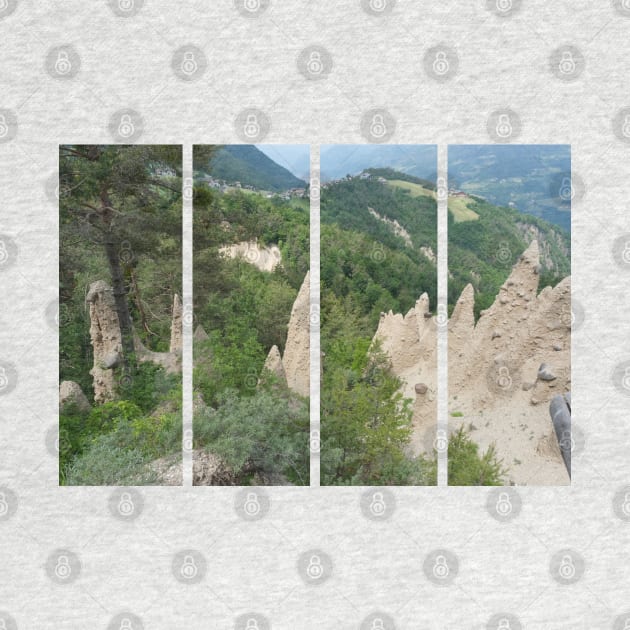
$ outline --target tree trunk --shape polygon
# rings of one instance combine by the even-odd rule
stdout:
[[[101,216],[106,232],[104,243],[106,255],[110,269],[113,293],[120,326],[122,343],[123,364],[126,372],[130,367],[130,360],[133,356],[135,350],[131,317],[127,300],[127,295],[120,257],[119,244],[112,231],[112,208],[107,186],[103,185],[100,192],[101,204]]]
[[[134,345],[132,323],[127,301],[127,297],[117,244],[112,239],[108,237],[105,242],[105,250],[111,274],[112,286],[121,332],[123,351],[123,360],[125,365],[129,368],[129,361],[134,353]]]

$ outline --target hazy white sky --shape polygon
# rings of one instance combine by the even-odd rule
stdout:
[[[309,179],[310,163],[310,146],[306,144],[302,145],[294,144],[257,144],[256,147],[277,163],[285,168],[298,177],[304,179]]]

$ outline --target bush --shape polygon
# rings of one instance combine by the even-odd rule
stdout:
[[[138,449],[122,447],[117,443],[116,435],[106,435],[96,439],[92,446],[65,468],[63,476],[67,485],[148,485],[157,481],[157,475],[146,469],[146,458]]]
[[[294,484],[305,485],[309,483],[309,416],[307,404],[301,399],[286,392],[275,392],[263,389],[248,397],[240,397],[235,390],[227,390],[220,395],[216,409],[206,408],[197,413],[194,419],[194,433],[195,446],[203,448],[217,456],[227,464],[245,486],[254,474],[267,480],[285,477]]]
[[[464,486],[479,485],[492,486],[503,485],[503,477],[508,473],[504,466],[502,460],[498,460],[495,447],[491,445],[483,455],[479,455],[479,447],[470,437],[462,425],[449,439],[448,448],[448,485]]]

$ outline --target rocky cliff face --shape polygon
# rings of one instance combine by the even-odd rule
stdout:
[[[86,298],[90,311],[90,332],[94,358],[90,373],[93,377],[94,399],[96,405],[115,400],[117,380],[115,369],[122,363],[122,337],[112,289],[106,282],[100,280],[91,284]],[[182,309],[178,296],[174,296],[173,317],[171,332],[171,352],[160,353],[151,351],[144,346],[134,330],[134,345],[138,361],[150,361],[162,366],[169,372],[181,372],[182,324]]]
[[[405,397],[413,400],[413,431],[411,446],[413,454],[418,454],[425,449],[427,431],[435,430],[437,418],[437,404],[436,400],[437,384],[437,330],[435,319],[429,314],[429,296],[425,293],[417,301],[414,307],[409,310],[407,314],[382,313],[374,340],[379,340],[382,349],[390,358],[392,370],[403,382],[402,392]]]
[[[230,258],[242,258],[262,271],[272,272],[281,262],[282,258],[280,250],[275,244],[268,247],[261,247],[256,240],[250,241],[243,241],[239,243],[222,247],[219,251]]]
[[[570,277],[566,278],[553,288],[547,287],[538,294],[540,255],[537,241],[533,240],[513,269],[490,308],[482,312],[477,323],[474,317],[474,288],[469,284],[462,292],[448,324],[449,408],[451,430],[463,425],[472,429],[472,439],[479,444],[483,452],[493,443],[509,472],[507,482],[536,485],[569,483],[569,479],[559,451],[548,409],[552,397],[571,390],[570,350],[571,308]],[[435,430],[437,379],[436,340],[437,326],[430,314],[426,293],[407,314],[382,313],[376,336],[391,360],[393,372],[403,381],[402,394],[414,401],[412,451],[419,453],[431,446],[425,437],[430,429]]]
[[[569,483],[568,476],[562,461],[548,411],[549,403],[553,396],[571,390],[570,350],[571,310],[570,277],[565,278],[555,288],[547,287],[538,294],[540,255],[537,241],[533,240],[513,269],[490,308],[483,312],[475,325],[473,313],[474,293],[470,285],[462,292],[449,323],[449,411],[464,414],[457,422],[475,427],[472,437],[484,449],[494,442],[499,455],[510,470],[509,479],[512,483],[537,485]]]

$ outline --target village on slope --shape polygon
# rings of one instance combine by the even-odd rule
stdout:
[[[213,147],[195,175],[194,210],[194,324],[193,347],[194,381],[193,478],[194,485],[309,485],[309,334],[310,330],[309,231],[309,207],[306,182],[293,187],[294,194],[269,192],[295,182],[295,177],[252,146],[242,147]],[[222,174],[219,186],[217,171]]]

